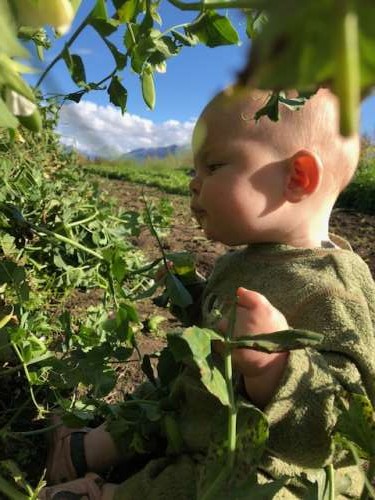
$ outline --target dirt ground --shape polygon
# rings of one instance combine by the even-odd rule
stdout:
[[[206,240],[202,232],[190,214],[188,197],[162,193],[157,189],[129,183],[124,181],[99,179],[101,188],[118,201],[119,207],[129,210],[144,211],[144,200],[143,195],[150,201],[159,199],[164,196],[172,203],[174,211],[170,232],[162,238],[162,245],[167,252],[186,251],[195,255],[197,267],[200,273],[207,277],[211,271],[217,257],[229,249],[224,245]],[[352,211],[336,209],[333,213],[331,223],[331,231],[349,240],[353,248],[367,263],[375,277],[375,216],[357,213]],[[166,317],[166,321],[162,325],[163,331],[169,331],[179,325],[175,319],[164,309],[157,308],[150,299],[137,302],[137,308],[144,323],[154,315],[161,315]],[[138,363],[134,361],[119,369],[119,381],[118,388],[119,392],[132,390],[143,379]],[[155,240],[146,226],[139,236],[133,239],[134,245],[142,249],[149,260],[153,260],[161,256]],[[140,349],[143,353],[150,353],[161,348],[165,342],[164,338],[150,333],[146,328],[138,338]],[[116,399],[118,394],[110,396]]]

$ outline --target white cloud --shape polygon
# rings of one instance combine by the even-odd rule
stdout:
[[[190,143],[192,131],[195,123],[194,119],[182,122],[173,119],[160,123],[155,123],[151,120],[127,113],[122,116],[120,110],[111,105],[101,106],[89,101],[82,101],[78,103],[70,103],[63,106],[60,115],[60,120],[57,130],[61,136],[61,140],[64,144],[73,146],[85,154],[94,155],[117,156],[138,148],[161,147],[173,144],[183,145]]]

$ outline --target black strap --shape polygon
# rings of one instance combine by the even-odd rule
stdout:
[[[87,432],[82,432],[78,431],[74,432],[70,435],[70,446],[71,460],[74,468],[78,477],[84,477],[87,471],[87,464],[85,455],[84,442],[84,437]]]

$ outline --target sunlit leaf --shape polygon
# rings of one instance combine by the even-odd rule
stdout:
[[[211,355],[211,340],[212,336],[210,331],[205,329],[201,329],[197,327],[191,327],[178,334],[171,334],[167,336],[169,346],[172,352],[175,357],[176,361],[191,362],[196,366],[199,371],[200,379],[209,392],[218,398],[223,405],[229,406],[229,400],[226,382],[223,375],[213,362]]]
[[[106,1],[104,0],[96,0],[96,3],[91,13],[90,18],[93,19],[102,19],[106,20],[108,19],[108,15],[106,5]]]
[[[202,14],[192,23],[185,28],[187,35],[195,35],[199,38],[200,42],[210,47],[214,47],[224,45],[238,44],[240,40],[237,32],[227,17],[212,11],[207,11]]]
[[[126,23],[132,21],[133,21],[134,17],[139,13],[139,4],[140,4],[139,0],[126,0],[121,2],[122,4],[121,6],[117,8],[117,14],[121,22]]]

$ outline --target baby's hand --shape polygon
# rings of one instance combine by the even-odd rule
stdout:
[[[269,353],[243,348],[233,350],[232,357],[235,367],[243,374],[246,389],[249,396],[258,406],[264,406],[271,397],[280,381],[287,362],[288,352],[274,353]],[[233,335],[236,338],[253,334],[264,334],[289,329],[288,324],[283,314],[270,303],[266,297],[259,293],[240,287],[237,291],[237,299],[236,320]],[[225,319],[219,323],[219,329],[225,331],[229,322]]]
[[[156,270],[155,276],[154,278],[155,282],[159,283],[163,282],[164,278],[167,276],[168,272],[164,263]],[[173,269],[174,265],[172,261],[167,261],[167,266],[170,271]]]

